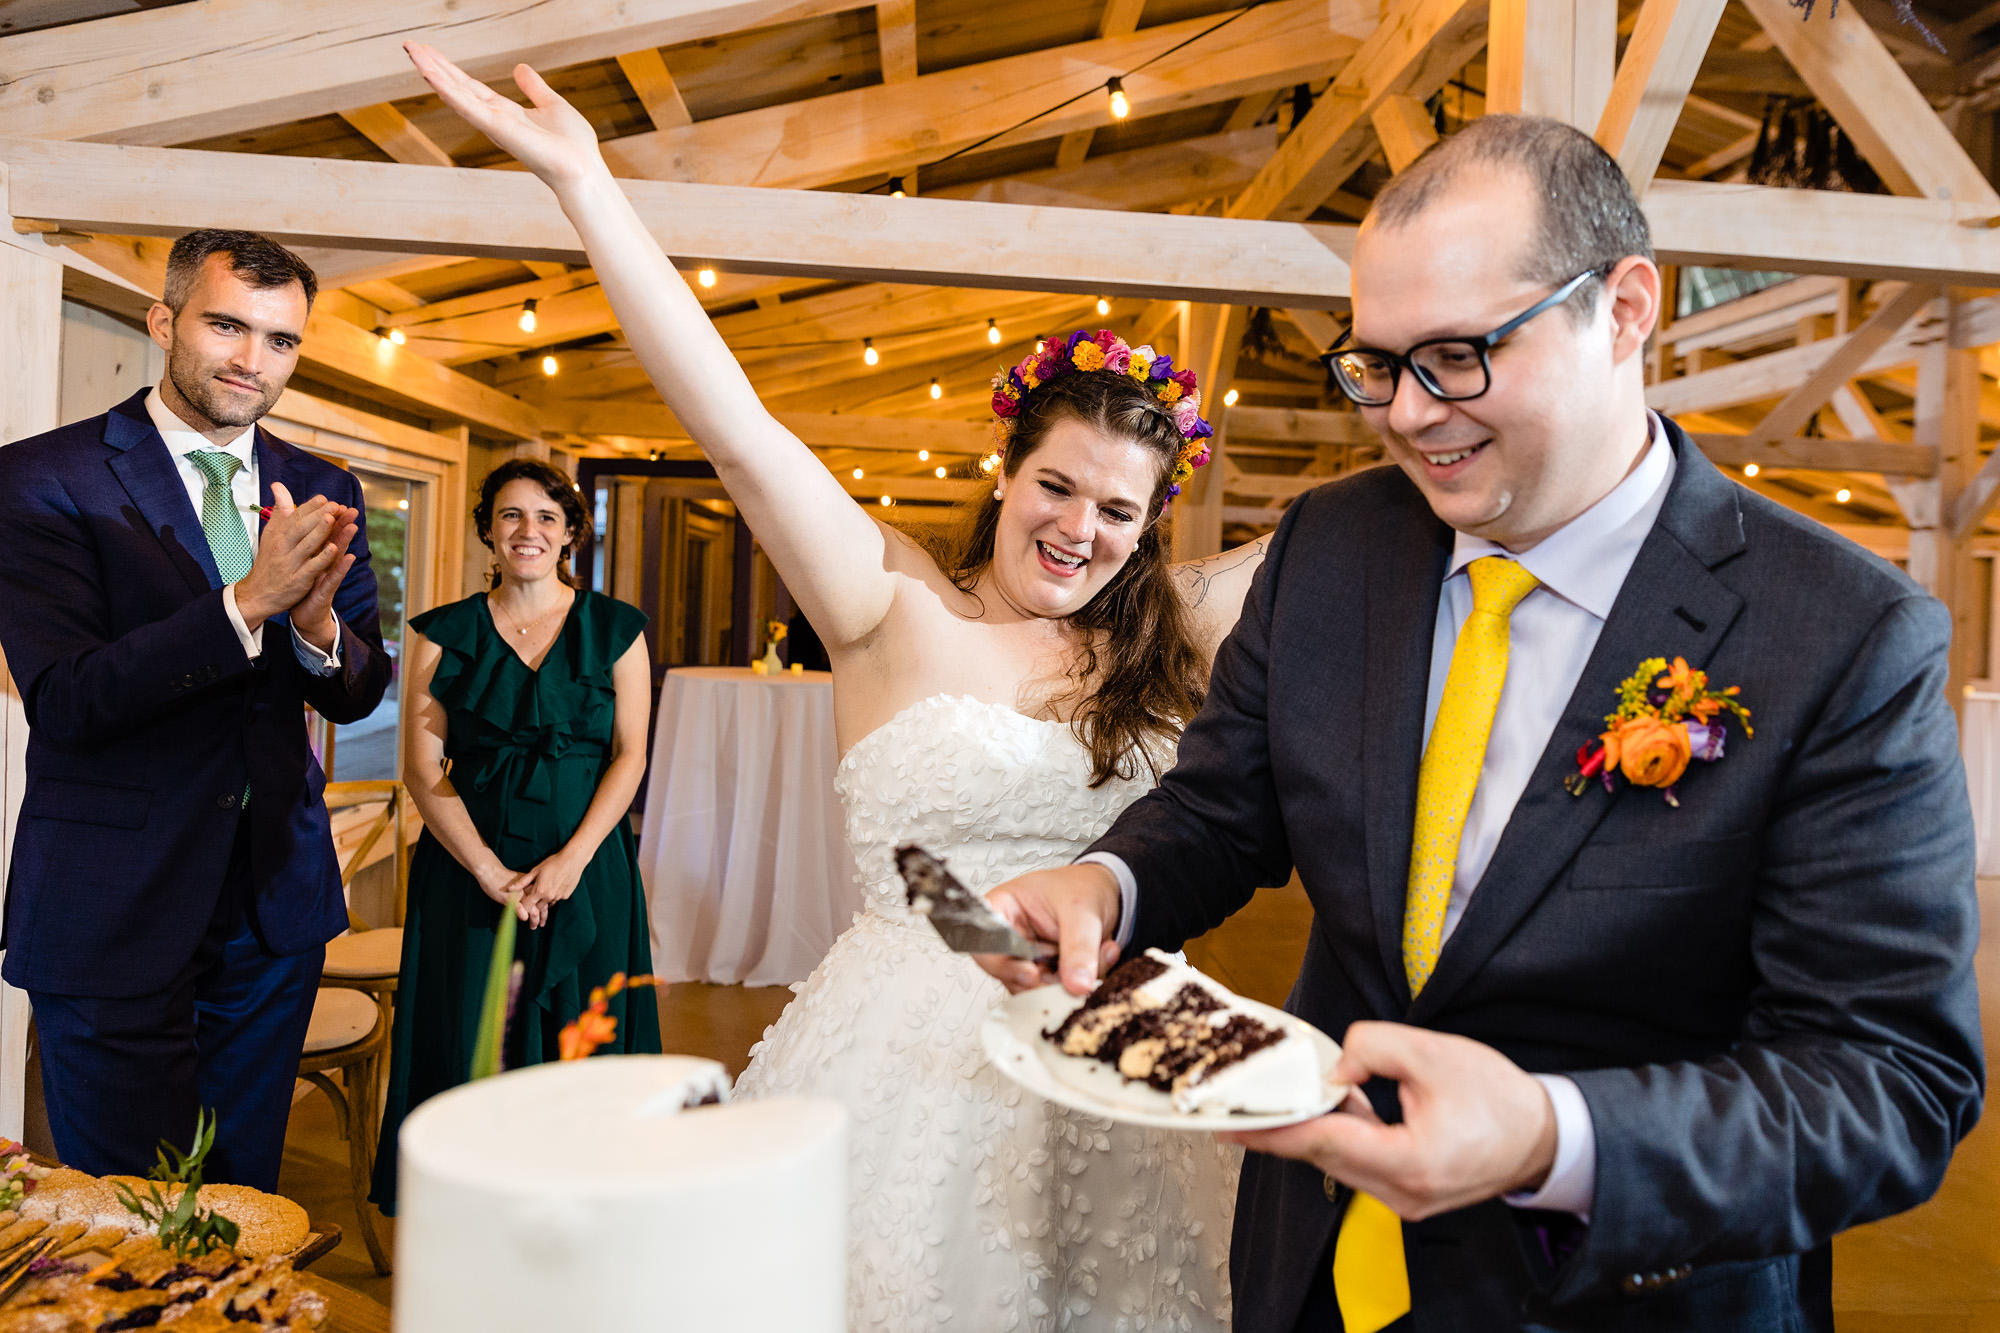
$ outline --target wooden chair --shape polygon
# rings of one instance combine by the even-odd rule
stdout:
[[[319,989],[297,1074],[325,1094],[334,1107],[338,1131],[348,1141],[351,1190],[363,1238],[376,1272],[386,1277],[391,1271],[390,1259],[374,1224],[372,1205],[368,1201],[381,1106],[381,1089],[390,1037],[388,1010],[379,998],[355,989],[326,986]],[[330,1075],[336,1071],[342,1076],[337,1084]]]
[[[344,891],[385,836],[393,837],[391,853],[394,869],[393,925],[373,929],[349,909],[350,930],[329,943],[299,1075],[325,1093],[334,1106],[341,1135],[348,1141],[352,1190],[363,1238],[376,1270],[386,1276],[391,1268],[368,1202],[402,949],[402,920],[407,896],[408,848],[405,793],[399,781],[376,780],[328,783],[324,796],[329,811],[381,802],[383,810],[368,823],[359,845],[344,861],[341,872]],[[337,1085],[329,1075],[336,1071],[342,1075]]]

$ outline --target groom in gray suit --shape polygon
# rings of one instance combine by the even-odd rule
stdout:
[[[1643,348],[1659,317],[1660,283],[1643,214],[1614,162],[1578,131],[1552,121],[1489,115],[1427,152],[1379,195],[1353,255],[1353,337],[1328,359],[1395,462],[1304,494],[1287,512],[1172,771],[1076,865],[1011,881],[991,897],[1026,932],[1060,944],[1060,980],[1079,993],[1095,982],[1102,945],[1178,947],[1297,870],[1316,913],[1290,1010],[1344,1040],[1343,1077],[1362,1087],[1334,1115],[1250,1135],[1231,1259],[1239,1331],[1831,1329],[1830,1238],[1927,1199],[1980,1108],[1984,1077],[1972,965],[1977,930],[1971,819],[1945,683],[1949,615],[1897,569],[1728,480],[1644,401]],[[1749,710],[1647,721],[1694,670]],[[1013,988],[1049,980],[1030,963],[981,960]],[[1631,678],[1619,755],[1597,751]]]

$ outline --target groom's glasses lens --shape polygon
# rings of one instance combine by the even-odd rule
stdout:
[[[1404,357],[1373,349],[1359,348],[1334,353],[1325,358],[1337,387],[1355,403],[1365,406],[1385,406],[1393,401],[1404,365],[1414,371],[1423,389],[1443,401],[1462,401],[1480,397],[1490,386],[1489,366],[1483,349],[1471,341],[1449,340],[1420,344]]]

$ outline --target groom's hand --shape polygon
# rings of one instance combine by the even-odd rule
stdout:
[[[1004,883],[989,893],[985,901],[1028,939],[1058,945],[1057,967],[1002,955],[974,955],[975,961],[1015,994],[1060,980],[1073,994],[1084,995],[1093,990],[1101,974],[1116,962],[1119,950],[1113,939],[1118,927],[1121,900],[1117,879],[1107,867],[1092,863],[1033,872]]]
[[[1336,1077],[1356,1088],[1340,1111],[1292,1127],[1225,1135],[1250,1150],[1307,1161],[1335,1180],[1373,1195],[1405,1220],[1417,1220],[1519,1190],[1540,1188],[1554,1163],[1556,1144],[1555,1111],[1540,1083],[1495,1049],[1465,1038],[1394,1023],[1360,1022],[1348,1028]],[[1358,1089],[1369,1077],[1397,1079],[1404,1120],[1396,1126],[1382,1123]]]

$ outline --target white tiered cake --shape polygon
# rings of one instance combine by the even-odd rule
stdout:
[[[728,1329],[735,1333],[834,1333],[844,1327],[847,1254],[847,1113],[832,1100],[790,1098],[701,1106],[726,1092],[727,1076],[716,1062],[678,1056],[617,1056],[532,1067],[456,1088],[419,1106],[401,1129],[394,1324],[399,1333],[477,1328],[484,1333],[560,1329]]]

